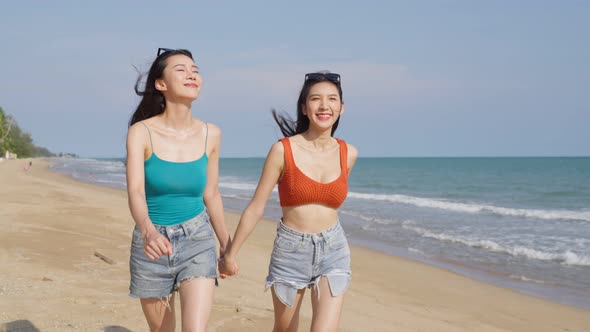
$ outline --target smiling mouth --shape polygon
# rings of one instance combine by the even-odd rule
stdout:
[[[332,116],[333,115],[327,114],[316,114],[316,117],[320,120],[329,120]]]
[[[185,84],[183,85],[189,87],[193,88],[197,88],[199,86],[196,84],[191,83],[187,84]]]

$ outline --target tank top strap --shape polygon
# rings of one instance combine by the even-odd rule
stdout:
[[[336,138],[336,139],[340,146],[340,164],[341,170],[347,174],[348,174],[347,159],[348,154],[346,142],[340,139]]]
[[[142,121],[140,121],[140,122],[146,129],[148,133],[150,142],[151,149],[151,153],[153,153],[154,152],[152,139],[151,134],[151,132],[148,126]]]
[[[289,167],[291,169],[294,164],[294,159],[291,146],[289,137],[285,137],[285,138],[280,139],[281,143],[283,144],[284,150],[285,168]]]
[[[208,133],[208,125],[205,121],[206,132],[205,145],[205,155],[207,150]]]

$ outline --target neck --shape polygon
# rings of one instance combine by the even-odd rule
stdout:
[[[329,147],[333,144],[333,139],[331,135],[331,129],[320,131],[310,129],[305,132],[301,134],[305,141],[306,141],[316,149],[323,150]]]
[[[165,126],[172,129],[179,130],[190,128],[192,124],[192,115],[191,104],[179,103],[167,101],[166,105],[162,118]]]

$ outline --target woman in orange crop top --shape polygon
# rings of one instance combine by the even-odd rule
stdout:
[[[287,116],[273,111],[273,115],[285,137],[271,146],[254,196],[242,215],[233,241],[220,264],[221,273],[233,275],[239,271],[235,256],[262,216],[269,196],[277,182],[283,216],[278,226],[266,284],[267,289],[272,288],[275,319],[274,331],[297,331],[299,313],[305,289],[311,287],[313,314],[311,331],[334,331],[338,328],[344,293],[350,282],[350,252],[346,238],[338,219],[337,210],[346,198],[348,187],[348,176],[358,156],[356,148],[333,136],[344,108],[340,75],[328,72],[307,73],[297,104],[297,120],[293,121]]]

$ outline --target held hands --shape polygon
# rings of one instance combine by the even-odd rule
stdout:
[[[173,252],[172,246],[167,238],[155,229],[149,231],[143,236],[144,244],[144,252],[146,256],[152,260],[158,259],[162,256],[167,255],[171,255]]]
[[[218,267],[220,274],[221,278],[224,278],[228,276],[236,276],[239,272],[239,268],[237,263],[233,257],[229,256],[223,256],[219,258],[218,263]]]

